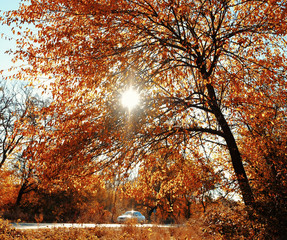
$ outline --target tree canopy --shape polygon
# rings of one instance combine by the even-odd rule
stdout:
[[[286,95],[286,2],[281,0],[160,0],[26,0],[18,10],[6,13],[6,24],[16,23],[20,27],[29,24],[27,30],[19,29],[18,49],[15,53],[15,60],[26,60],[29,66],[18,73],[18,77],[34,81],[45,75],[48,81],[43,81],[41,87],[53,95],[53,102],[38,115],[50,120],[49,127],[38,130],[42,137],[37,146],[38,157],[48,172],[55,175],[58,170],[77,171],[85,175],[109,165],[111,169],[121,168],[127,170],[139,163],[144,164],[145,157],[165,147],[165,155],[174,148],[183,154],[199,155],[211,150],[214,144],[218,146],[217,151],[227,149],[245,204],[250,205],[254,204],[254,198],[236,141],[239,129],[244,127],[267,110],[285,111]],[[119,96],[129,86],[139,90],[141,97],[140,105],[130,113],[120,105]],[[221,165],[226,164],[230,159],[223,159]],[[208,147],[202,149],[202,142]]]

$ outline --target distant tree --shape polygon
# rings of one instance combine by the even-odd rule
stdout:
[[[11,181],[8,179],[13,179],[15,188],[19,187],[18,196],[16,201],[16,205],[19,205],[23,194],[35,189],[35,162],[27,160],[31,157],[31,145],[33,141],[31,137],[35,132],[28,134],[25,132],[31,130],[31,126],[37,126],[37,112],[42,106],[43,108],[44,101],[39,99],[34,96],[31,88],[23,85],[24,83],[9,84],[3,80],[3,83],[0,89],[0,142],[1,146],[0,151],[1,157],[0,168],[7,173],[10,172],[10,177],[6,173],[7,178],[3,181]],[[14,201],[11,198],[10,201]],[[4,165],[6,170],[4,170]]]
[[[59,117],[50,123],[54,131],[41,133],[45,136],[45,141],[37,146],[51,174],[57,174],[58,169],[62,169],[61,173],[78,171],[83,173],[96,170],[96,166],[102,167],[115,165],[122,168],[130,169],[152,152],[157,151],[159,145],[165,143],[168,148],[177,148],[183,151],[191,146],[200,137],[206,145],[214,143],[226,145],[244,202],[247,206],[254,205],[255,201],[236,140],[241,121],[253,121],[253,110],[273,106],[273,100],[279,98],[286,101],[286,12],[286,1],[278,0],[234,0],[168,0],[164,1],[144,0],[106,0],[100,1],[88,0],[84,1],[72,0],[40,0],[28,1],[17,10],[7,13],[7,24],[15,23],[21,26],[26,23],[34,24],[33,28],[21,31],[15,59],[28,61],[29,66],[17,75],[33,80],[40,76],[46,75],[52,82],[48,87],[54,98],[54,102],[46,111],[51,115]],[[117,112],[117,104],[120,90],[130,85],[140,90],[142,97],[141,106],[129,115],[123,111]],[[48,88],[45,81],[43,87]]]
[[[21,99],[19,99],[19,94],[17,97],[17,93],[11,86],[10,90],[4,83],[0,87],[0,154],[1,158],[0,163],[0,170],[2,167],[9,158],[13,158],[15,153],[15,149],[19,146],[23,137],[22,133],[22,129],[17,128],[15,124],[17,120],[18,120],[25,115],[26,111],[24,104],[21,103]]]
[[[139,206],[144,206],[147,210],[147,217],[150,221],[152,213],[158,212],[161,213],[161,218],[170,220],[187,219],[191,216],[191,204],[196,204],[199,199],[205,210],[205,195],[208,195],[208,192],[214,189],[216,184],[220,182],[220,178],[208,164],[202,159],[193,159],[189,156],[185,158],[183,155],[177,152],[168,152],[168,154],[164,148],[158,152],[149,156],[145,164],[140,167],[137,177],[123,186],[123,193],[136,201]]]
[[[17,181],[17,177],[16,179],[13,174],[13,170],[10,169],[4,165],[1,169],[0,172],[0,207],[1,211],[2,211],[7,208],[7,206],[11,205],[11,204],[17,196],[17,188],[15,185],[15,181]]]
[[[19,206],[22,199],[23,195],[36,190],[39,184],[40,175],[41,177],[44,173],[40,171],[39,172],[37,158],[35,158],[37,152],[34,146],[37,143],[41,142],[41,138],[39,137],[38,133],[35,129],[45,128],[47,121],[43,120],[39,121],[39,112],[42,108],[47,107],[49,101],[31,95],[27,95],[25,100],[25,104],[26,108],[25,115],[18,119],[17,124],[22,130],[22,133],[24,138],[21,151],[15,156],[13,168],[14,170],[14,174],[17,178],[19,182],[18,185],[18,195],[16,201],[16,206]]]

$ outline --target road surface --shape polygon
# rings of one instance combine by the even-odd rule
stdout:
[[[16,228],[16,229],[23,230],[43,229],[60,228],[92,228],[99,227],[104,228],[102,227],[109,228],[118,228],[126,226],[126,224],[101,224],[83,223],[12,223],[12,226]],[[162,228],[171,227],[175,227],[178,225],[165,225],[145,224],[136,224],[132,226],[141,227],[158,227]]]

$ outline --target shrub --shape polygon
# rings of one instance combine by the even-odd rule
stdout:
[[[0,239],[3,240],[9,240],[18,238],[20,235],[19,231],[15,230],[15,228],[11,227],[11,226],[7,220],[2,220],[4,219],[0,218]]]
[[[209,230],[218,233],[222,239],[230,240],[245,239],[255,240],[253,239],[262,240],[268,239],[273,240],[284,239],[282,235],[284,234],[280,226],[270,222],[269,219],[262,215],[260,212],[253,209],[247,208],[241,205],[230,207],[222,206],[214,208],[207,213],[205,219],[205,224]]]

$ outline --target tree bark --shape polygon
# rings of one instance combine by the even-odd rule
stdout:
[[[21,187],[18,193],[17,200],[16,199],[16,204],[14,205],[19,206],[22,199],[22,197],[25,192],[26,186],[26,182],[24,182],[24,183]]]
[[[149,223],[151,220],[151,216],[153,212],[157,209],[157,206],[154,206],[153,208],[152,206],[150,210],[148,210],[148,213],[147,216],[148,214],[147,219]]]
[[[20,206],[20,205],[23,195],[36,190],[36,188],[33,183],[29,183],[26,179],[22,185],[18,193],[17,199],[15,204],[16,206]]]
[[[220,108],[218,105],[215,93],[214,88],[209,82],[206,86],[207,88],[209,100],[209,105],[215,116],[221,128],[224,133],[224,137],[227,144],[229,150],[234,171],[242,194],[243,200],[246,206],[254,206],[255,201],[245,170],[242,161],[241,155],[239,151],[238,147],[233,134]]]

